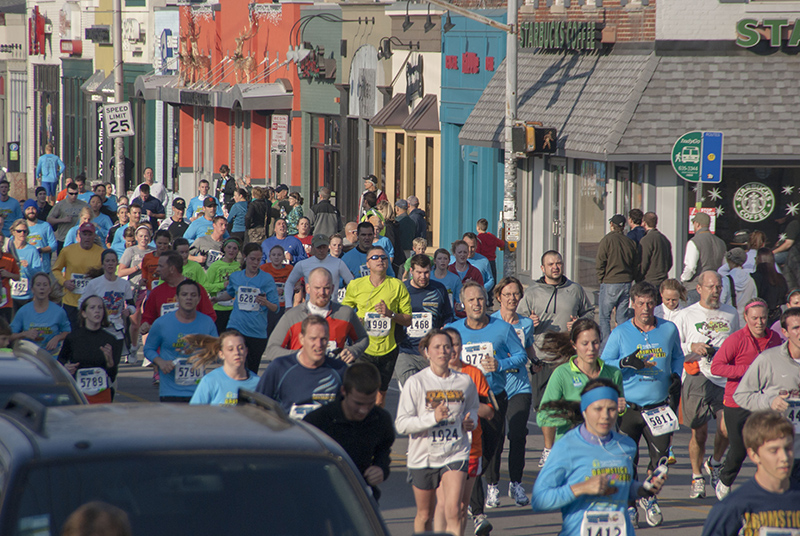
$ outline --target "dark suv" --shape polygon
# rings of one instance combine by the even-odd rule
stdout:
[[[315,535],[338,536],[389,535],[363,479],[340,446],[308,424],[291,421],[277,404],[262,395],[240,391],[238,406],[218,407],[169,404],[110,404],[46,408],[26,395],[14,395],[0,417],[0,534],[9,536],[58,535],[68,515],[82,504],[97,499],[114,505],[129,513],[134,535],[170,535]]]
[[[30,341],[18,340],[11,349],[0,349],[0,407],[4,407],[10,396],[17,392],[28,394],[46,406],[56,406],[80,404],[87,404],[87,400],[79,390],[73,378],[67,371],[52,355]]]

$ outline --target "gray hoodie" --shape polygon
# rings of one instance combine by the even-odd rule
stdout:
[[[780,346],[768,349],[759,354],[749,367],[733,395],[734,401],[743,408],[752,411],[770,409],[771,402],[782,392],[790,392],[789,398],[800,398],[800,363],[792,358],[788,349],[788,341]]]
[[[555,332],[566,331],[566,327],[572,316],[579,318],[594,318],[594,307],[583,288],[579,285],[562,276],[561,280],[556,286],[546,283],[544,277],[533,282],[526,290],[517,308],[517,314],[528,317],[533,313],[539,316],[540,323],[535,327],[534,336],[536,346],[540,347],[547,332]],[[539,355],[541,359],[547,360],[546,356]],[[537,350],[537,354],[541,354],[541,352]]]

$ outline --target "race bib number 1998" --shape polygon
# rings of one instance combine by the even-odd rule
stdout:
[[[391,327],[391,319],[378,313],[371,312],[365,314],[365,329],[368,335],[372,337],[381,337],[389,334]]]

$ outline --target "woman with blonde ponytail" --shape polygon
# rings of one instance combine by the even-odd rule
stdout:
[[[238,401],[238,389],[255,390],[260,377],[246,368],[247,346],[243,335],[235,330],[227,330],[218,337],[198,334],[186,336],[187,343],[198,349],[188,361],[196,368],[204,368],[222,361],[222,366],[203,376],[191,399],[189,404],[236,405]]]

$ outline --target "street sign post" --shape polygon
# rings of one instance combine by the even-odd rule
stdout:
[[[122,137],[128,137],[136,135],[135,134],[129,101],[115,104],[107,104],[103,106],[103,113],[106,131],[111,139]]]
[[[680,178],[687,181],[698,183],[696,199],[696,208],[700,209],[702,205],[701,200],[703,196],[702,189],[703,183],[720,183],[722,179],[723,134],[719,132],[705,131],[693,131],[685,134],[678,139],[673,146],[671,160],[673,168]]]

